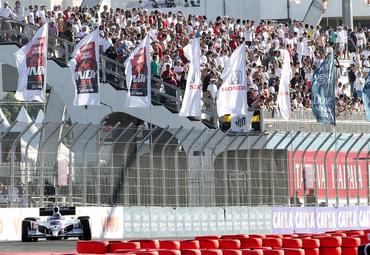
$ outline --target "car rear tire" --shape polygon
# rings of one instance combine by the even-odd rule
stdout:
[[[31,229],[31,221],[27,220],[23,220],[22,223],[22,234],[21,238],[22,242],[28,242],[32,241],[32,238],[29,237],[28,234],[29,229]]]
[[[91,234],[91,230],[90,223],[88,218],[81,218],[80,221],[82,229],[83,235],[78,238],[81,240],[91,240],[92,236]]]

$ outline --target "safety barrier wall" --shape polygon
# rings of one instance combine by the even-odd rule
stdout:
[[[353,207],[325,208],[318,207],[304,208],[270,207],[205,207],[183,208],[159,207],[76,207],[76,216],[90,216],[93,239],[116,239],[163,238],[188,238],[200,235],[242,234],[260,234],[317,233],[336,230],[357,230],[370,228],[370,206],[354,206]],[[20,240],[21,234],[21,224],[24,217],[38,217],[39,208],[0,208],[0,241],[13,241]]]

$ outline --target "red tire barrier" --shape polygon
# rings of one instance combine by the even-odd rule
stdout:
[[[342,247],[342,254],[345,255],[358,255],[358,248],[356,247]]]
[[[305,255],[305,253],[303,249],[286,248],[285,248],[283,248],[284,254],[285,255]]]
[[[222,255],[242,255],[242,251],[238,249],[223,249],[222,251]]]
[[[139,251],[148,251],[145,249],[134,250],[130,249],[117,249],[113,252],[116,253],[123,253],[130,254],[134,254]]]
[[[140,244],[140,248],[143,249],[159,249],[159,241],[157,240],[133,240],[130,242],[139,242]]]
[[[342,251],[341,247],[320,247],[319,250],[319,255],[342,255]],[[345,255],[344,253],[343,255]]]
[[[319,248],[320,246],[320,241],[317,239],[301,239],[302,241],[302,248],[306,249],[307,247],[308,249]]]
[[[117,241],[109,241],[109,251],[110,253],[114,253],[117,250],[129,250],[133,251],[141,249],[140,248],[140,244],[139,242],[135,242]]]
[[[319,250],[319,248],[314,248],[312,249],[304,249],[305,253],[305,255],[320,255]]]
[[[222,250],[218,249],[205,249],[201,250],[201,255],[222,255]]]
[[[361,243],[361,239],[358,237],[342,237],[342,247],[358,247]]]
[[[219,239],[222,237],[218,235],[209,235],[207,236],[197,236],[196,235],[195,240],[206,240],[215,239]]]
[[[263,255],[263,250],[255,249],[257,250],[242,250],[242,255]]]
[[[368,239],[368,235],[366,234],[364,235],[362,235],[357,238],[360,238],[361,244],[361,245],[365,245],[369,243],[370,241]]]
[[[169,240],[159,240],[159,248],[162,249],[180,249],[180,243],[179,241]]]
[[[346,233],[340,232],[336,232],[334,233],[329,234],[332,236],[346,237],[348,235]]]
[[[282,246],[282,239],[278,238],[262,238],[262,246],[264,247],[281,248]]]
[[[77,241],[76,247],[77,253],[88,253],[103,254],[108,253],[109,242],[107,241]]]
[[[292,237],[298,237],[298,234],[283,234],[283,236],[282,234],[283,238]]]
[[[271,250],[264,250],[263,253],[265,255],[284,255],[284,251],[283,250],[273,249]]]
[[[140,255],[158,255],[158,251],[137,251],[133,254]]]
[[[198,249],[200,248],[199,241],[197,240],[183,240],[179,241],[180,245],[180,249]]]
[[[240,239],[241,245],[240,243],[240,247],[241,249],[254,248],[258,248],[262,247],[262,239],[260,238],[243,238],[245,239]]]
[[[246,234],[236,234],[234,235],[223,235],[222,234],[221,239],[238,239],[247,238],[250,236]]]
[[[239,249],[240,247],[240,240],[234,239],[222,239],[218,240],[219,245],[219,249]]]
[[[182,249],[181,251],[181,255],[201,255],[201,251],[198,249]]]
[[[206,239],[204,240],[202,239],[197,241],[199,241],[200,248],[203,249],[217,249],[219,248],[219,244],[218,240],[212,239]]]
[[[350,237],[351,236],[357,236],[364,235],[364,231],[360,230],[353,230],[351,231],[345,231],[346,235]]]
[[[262,234],[253,234],[248,236],[250,237],[248,238],[266,238],[266,235]]]
[[[342,243],[342,239],[341,237],[337,237],[333,236],[334,237],[321,237],[317,238],[320,242],[320,247],[341,247]]]
[[[284,238],[284,236],[279,234],[269,234],[265,236],[267,237],[265,238]]]
[[[158,250],[158,255],[181,255],[181,251],[177,249],[166,249],[162,250]]]
[[[282,247],[285,248],[301,248],[302,246],[302,240],[300,239],[295,239],[283,238],[282,241]]]

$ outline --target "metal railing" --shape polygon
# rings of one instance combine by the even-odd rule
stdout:
[[[54,204],[89,206],[89,205],[158,206],[180,207],[185,206],[320,206],[370,205],[369,160],[370,135],[360,134],[285,132],[236,134],[208,129],[201,130],[180,128],[176,129],[117,124],[109,127],[90,124],[44,123],[13,123],[7,129],[0,125],[2,132],[1,138],[0,191],[0,207],[44,206]],[[52,138],[55,132],[61,133],[60,138],[56,140]],[[50,135],[44,135],[46,128]]]
[[[174,112],[179,112],[181,105],[184,92],[181,88],[165,82],[163,80],[152,77],[152,103],[155,105],[163,105],[171,111]],[[38,27],[20,22],[16,20],[4,18],[0,17],[0,44],[16,43],[17,45],[22,46],[28,42],[30,38],[34,35],[38,28]],[[115,88],[119,90],[127,90],[126,83],[126,78],[123,73],[125,69],[124,64],[109,58],[102,54],[100,56],[100,76],[101,82],[110,84]],[[62,38],[49,36],[48,53],[48,58],[54,60],[61,66],[66,67],[69,61],[74,48],[75,44]],[[201,120],[210,127],[216,128],[218,125],[218,117],[215,104],[212,100],[203,97],[201,100],[202,110],[202,116]],[[171,95],[165,92],[167,91],[173,91],[175,92]]]

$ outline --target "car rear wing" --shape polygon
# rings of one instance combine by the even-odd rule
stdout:
[[[74,207],[59,207],[59,211],[61,215],[76,215],[76,208]],[[53,207],[48,207],[50,208],[40,208],[39,211],[40,216],[52,216],[53,214]]]

